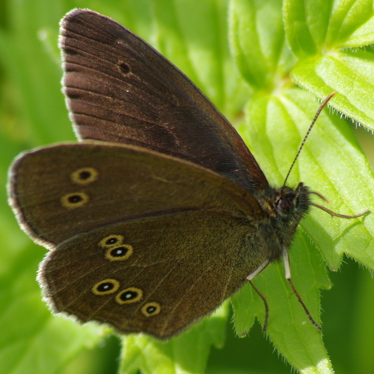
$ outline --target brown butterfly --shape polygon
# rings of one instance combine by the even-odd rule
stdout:
[[[38,243],[51,250],[40,267],[39,276],[45,295],[54,311],[76,316],[81,322],[96,320],[110,325],[120,332],[144,332],[162,339],[171,337],[201,317],[211,312],[270,263],[284,256],[287,274],[290,279],[287,251],[300,221],[311,205],[309,188],[300,183],[295,190],[286,186],[279,188],[271,187],[256,161],[236,131],[190,80],[173,65],[145,42],[116,22],[93,11],[75,9],[62,19],[60,44],[64,61],[64,91],[76,132],[82,143],[56,145],[22,154],[12,165],[9,191],[11,204],[24,230]]]

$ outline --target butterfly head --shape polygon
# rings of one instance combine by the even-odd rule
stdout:
[[[284,250],[290,247],[294,234],[300,221],[309,210],[311,203],[310,198],[311,190],[301,182],[297,187],[293,188],[286,186],[279,188],[270,187],[262,191],[257,197],[264,214],[264,219],[259,223],[258,230],[259,234],[255,239],[257,244],[260,238],[265,239],[264,247],[268,248],[264,252],[267,261],[271,262],[280,259]]]
[[[310,192],[309,188],[302,183],[300,183],[295,190],[287,186],[284,186],[279,190],[274,202],[276,212],[278,217],[283,218],[289,220],[291,216],[298,221],[308,212],[310,205]]]

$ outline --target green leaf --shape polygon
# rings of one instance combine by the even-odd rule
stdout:
[[[33,2],[27,1],[21,6],[10,0],[7,15],[8,29],[4,28],[0,29],[0,51],[2,68],[6,70],[8,79],[12,82],[16,90],[16,99],[20,109],[18,115],[23,124],[17,136],[26,144],[45,144],[52,141],[73,139],[72,129],[65,125],[69,122],[61,90],[60,81],[62,72],[56,47],[51,50],[49,42],[52,37],[56,42],[58,33],[58,25],[60,18],[57,12],[58,7],[57,3],[50,4],[48,15],[43,12],[43,2]],[[52,118],[53,126],[50,125]]]
[[[267,269],[255,279],[255,284],[266,297],[269,305],[269,324],[267,330],[267,334],[275,346],[286,358],[290,364],[301,371],[307,367],[314,367],[316,371],[326,373],[333,372],[324,346],[321,333],[311,324],[285,279],[283,267],[276,263]],[[320,257],[316,251],[311,250],[308,237],[299,233],[291,251],[291,268],[295,285],[313,317],[320,323],[319,316],[320,305],[319,298],[319,288],[328,288],[330,285]],[[240,334],[249,330],[250,325],[246,326],[248,309],[255,310],[262,323],[264,318],[264,307],[262,301],[248,285],[241,290],[233,299],[233,303],[235,310],[235,326]],[[249,307],[238,307],[237,302],[243,304],[243,300],[251,300],[252,297],[258,300]],[[324,370],[319,371],[323,366]]]
[[[222,347],[224,340],[224,327],[226,323],[228,311],[228,303],[224,303],[211,317],[200,322],[191,329],[184,333],[166,342],[161,342],[146,336],[130,336],[123,338],[123,348],[120,372],[124,374],[136,373],[138,369],[141,369],[143,374],[164,373],[178,373],[182,374],[195,373],[204,373],[206,364],[209,354],[210,346]]]
[[[331,15],[334,0],[283,0],[283,12],[284,26],[288,42],[293,53],[300,59],[315,55],[321,52],[326,39],[326,35],[328,31],[329,19]]]
[[[357,47],[365,47],[373,43],[374,37],[373,16],[372,0],[345,0],[335,2],[310,0],[306,1],[292,0],[284,0],[284,19],[286,35],[292,51],[300,59],[290,73],[294,82],[322,99],[334,91],[339,93],[332,104],[339,112],[370,129],[374,130],[374,111],[371,101],[366,99],[373,97],[374,93],[373,77],[374,73],[374,55],[370,48],[357,50]]]
[[[314,190],[320,192],[330,200],[329,209],[345,214],[358,214],[374,204],[373,191],[373,176],[371,170],[345,122],[334,115],[329,114],[324,111],[309,138],[291,175],[289,185],[294,185],[299,181],[303,181]],[[277,185],[282,183],[308,124],[308,119],[312,118],[318,104],[306,93],[296,89],[281,97],[271,97],[267,100],[262,96],[251,101],[248,110],[252,123],[247,129],[249,139],[257,139],[250,146],[263,168],[268,171],[266,175]],[[301,251],[302,260],[293,260],[294,251],[300,251],[296,241],[290,251],[293,276],[295,285],[307,283],[315,289],[311,296],[318,298],[318,287],[329,287],[324,271],[316,273],[320,252],[331,269],[336,269],[340,266],[344,252],[373,270],[374,249],[372,245],[373,229],[373,218],[370,214],[364,218],[348,220],[333,218],[314,207],[310,214],[301,223],[304,240],[311,239],[314,245]],[[282,329],[282,334],[287,335],[287,342],[294,342],[294,347],[290,343],[288,348],[277,343],[273,333],[270,318],[268,330],[269,334],[279,350],[286,356],[290,363],[294,364],[295,354],[300,357],[300,347],[305,345],[292,336],[292,328]],[[282,293],[274,288],[274,283],[282,283],[284,276],[279,270],[279,279],[273,283],[257,286],[268,298],[270,309],[270,316],[277,313],[277,306],[282,304]],[[312,309],[318,302],[308,297],[308,292],[303,292],[300,288],[299,292],[315,319],[319,314],[318,308]],[[314,336],[313,326],[309,325],[312,329],[307,333],[300,334],[301,339],[308,339],[309,344],[316,348],[318,339]],[[287,318],[294,321],[295,328],[304,324],[306,316],[301,314],[298,322],[295,318],[295,312],[289,308]],[[313,366],[310,361],[295,366],[300,369],[306,366]],[[273,327],[277,331],[286,322],[278,323]],[[268,278],[268,272],[272,269],[266,269],[261,276]],[[287,294],[292,293],[288,287],[282,291]],[[259,317],[263,321],[263,311],[259,310]],[[293,306],[301,311],[301,307],[297,303]],[[313,364],[318,365],[319,354]],[[301,267],[300,282],[297,274]],[[309,351],[306,357],[312,359]],[[285,318],[284,310],[281,318]],[[271,300],[275,305],[271,307]],[[307,277],[308,272],[312,277]]]
[[[312,60],[300,61],[291,72],[293,79],[301,86],[312,92],[319,98],[325,97],[332,92],[337,92],[338,94],[332,103],[335,109],[357,122],[372,130],[374,129],[374,111],[370,100],[364,100],[374,95],[374,85],[372,79],[374,72],[374,54],[370,51],[361,51],[357,53],[350,51],[342,51],[332,56],[322,56]]]
[[[231,5],[232,43],[239,69],[254,91],[246,111],[246,122],[241,128],[246,142],[272,184],[278,186],[282,184],[310,122],[319,106],[310,94],[292,87],[294,78],[300,85],[304,85],[322,99],[332,92],[331,86],[339,93],[329,103],[336,109],[347,109],[345,113],[368,124],[372,117],[370,103],[355,98],[362,94],[360,85],[371,87],[370,78],[365,77],[371,66],[367,51],[361,51],[354,58],[349,50],[335,51],[333,56],[329,56],[325,41],[328,36],[331,7],[331,2],[305,1],[284,1],[283,8],[286,35],[292,49],[298,59],[294,67],[289,66],[290,74],[283,77],[283,85],[274,79],[275,86],[265,94],[264,89],[251,77],[275,77],[274,68],[279,62],[278,56],[272,56],[265,50],[271,43],[263,44],[257,42],[262,29],[255,23],[271,5],[280,9],[278,3],[271,1],[254,1],[234,0]],[[294,186],[301,181],[330,200],[328,208],[343,214],[355,214],[363,212],[374,205],[373,186],[373,174],[346,122],[325,109],[309,137],[290,176],[287,185]],[[321,255],[331,269],[338,270],[344,252],[372,270],[374,265],[373,228],[373,219],[371,215],[357,219],[346,220],[332,217],[314,207],[302,222],[298,235],[290,251],[293,280],[315,320],[320,321],[319,288],[330,288],[326,272],[321,264]],[[320,334],[310,323],[284,280],[283,267],[276,264],[270,266],[255,280],[255,284],[267,298],[270,310],[269,324],[267,332],[277,349],[287,358],[288,362],[301,372],[332,372],[331,364]],[[256,315],[263,324],[264,310],[261,299],[246,286],[233,299],[235,311],[235,325],[240,335],[249,330]],[[350,69],[336,68],[341,55],[347,56]],[[248,34],[246,39],[241,31],[255,28],[261,31],[255,36]],[[274,44],[281,39],[283,31],[278,29],[272,40]],[[336,64],[324,69],[317,65],[322,61]],[[250,310],[245,306],[244,299],[253,300]],[[255,53],[247,53],[252,50],[255,45]]]
[[[314,97],[323,99],[334,90],[337,94],[330,105],[345,116],[372,129],[374,116],[371,101],[373,94],[373,53],[369,47],[374,41],[372,1],[231,0],[227,25],[228,1],[218,0],[193,2],[165,0],[114,1],[90,0],[26,0],[21,3],[7,0],[0,5],[0,114],[1,182],[5,184],[7,167],[18,152],[35,146],[74,138],[60,89],[61,71],[57,47],[58,23],[64,14],[74,7],[87,7],[112,17],[146,39],[181,68],[229,118],[242,123],[241,132],[272,185],[281,185],[318,105]],[[374,328],[371,316],[374,306],[369,296],[374,292],[373,283],[367,272],[351,267],[352,277],[335,273],[329,281],[324,261],[332,271],[341,267],[345,253],[369,269],[373,270],[373,215],[351,220],[330,217],[314,207],[303,221],[290,252],[293,281],[313,317],[321,324],[320,289],[327,289],[336,284],[332,291],[324,292],[323,336],[338,372],[373,372],[374,364],[370,350]],[[29,244],[29,240],[18,228],[7,204],[4,189],[0,201],[0,303],[0,324],[2,331],[0,342],[0,362],[4,373],[58,373],[81,351],[100,343],[103,329],[92,324],[81,326],[70,320],[53,316],[43,302],[35,279],[37,267],[45,252],[39,247]],[[183,334],[165,343],[137,335],[124,337],[120,369],[121,373],[166,373],[247,372],[258,359],[258,370],[264,372],[272,360],[280,366],[267,372],[289,372],[289,367],[282,367],[276,354],[262,357],[260,341],[253,342],[255,320],[264,321],[264,307],[261,299],[247,286],[233,297],[235,327],[238,334],[248,333],[249,337],[240,340],[242,351],[228,353],[230,346],[217,353],[225,364],[216,367],[212,358],[206,366],[210,348],[223,346],[227,316],[227,305]],[[328,207],[339,213],[354,214],[373,208],[373,175],[345,120],[325,109],[312,132],[287,183],[293,186],[302,181],[329,199]],[[321,334],[311,324],[284,278],[283,264],[273,264],[255,279],[255,284],[266,297],[270,308],[267,335],[276,348],[294,368],[303,373],[332,373],[332,367]],[[87,362],[78,358],[65,372],[94,373],[101,369],[91,366],[97,357],[88,356]],[[330,297],[343,282],[345,287],[337,298]],[[245,121],[240,115],[245,107]],[[230,37],[231,55],[227,44]]]
[[[171,0],[152,1],[154,11],[155,31],[150,41],[163,55],[169,59],[187,75],[210,99],[217,107],[228,115],[235,115],[242,107],[248,94],[247,89],[241,80],[231,58],[227,41],[228,26],[226,21],[227,15],[227,2],[222,0],[194,2],[178,2]]]
[[[35,271],[38,260],[34,253],[41,254],[42,250],[36,251],[35,245],[25,245],[12,262],[8,262],[7,271],[2,272],[0,279],[0,301],[1,305],[0,314],[0,325],[2,329],[0,340],[0,357],[2,373],[23,374],[43,373],[48,374],[55,372],[62,367],[80,351],[98,343],[101,339],[97,332],[97,327],[90,325],[79,327],[74,321],[52,316],[41,299],[40,290],[37,284]],[[1,247],[12,248],[12,243],[2,240]]]
[[[344,0],[346,1],[335,2],[332,11],[331,17],[329,21],[329,29],[327,37],[327,44],[331,46],[338,45],[342,48],[353,48],[367,46],[373,43],[374,39],[373,29],[374,23],[374,19],[373,18],[374,12],[372,0]]]
[[[283,29],[281,9],[282,5],[281,0],[259,2],[261,1],[255,1],[236,0],[231,1],[230,12],[230,37],[232,53],[238,68],[243,77],[254,89],[271,91],[283,86],[285,76],[294,62],[294,59],[287,46]],[[270,23],[273,27],[268,27]]]

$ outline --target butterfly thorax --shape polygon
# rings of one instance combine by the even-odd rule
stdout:
[[[278,260],[281,256],[284,248],[289,248],[299,223],[303,216],[308,212],[310,205],[310,189],[301,182],[296,189],[285,186],[278,188],[270,187],[262,191],[256,196],[264,212],[264,219],[259,222],[257,234],[252,243],[255,247],[260,247],[260,251],[265,260],[273,261]]]

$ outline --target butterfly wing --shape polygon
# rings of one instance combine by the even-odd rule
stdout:
[[[109,324],[121,333],[144,332],[162,339],[170,337],[201,317],[211,312],[244,283],[247,277],[259,264],[245,256],[245,235],[254,229],[246,220],[215,212],[187,211],[155,217],[135,219],[108,226],[75,236],[57,246],[55,251],[50,252],[42,265],[39,275],[47,299],[55,312],[62,312],[75,316],[82,322],[94,320]]]
[[[246,278],[263,260],[250,255],[247,240],[256,230],[256,220],[263,218],[261,207],[253,196],[230,180],[192,163],[146,150],[140,147],[86,142],[87,143],[59,145],[41,149],[25,154],[15,161],[10,174],[10,194],[11,204],[25,230],[38,242],[53,249],[42,264],[39,275],[46,296],[55,311],[73,315],[82,321],[97,320],[111,325],[121,332],[143,331],[161,338],[167,338],[184,328],[195,320],[212,311],[243,284]]]
[[[119,24],[109,18],[88,10],[76,9],[66,15],[61,24],[61,37],[60,42],[64,63],[65,76],[63,82],[68,105],[76,131],[80,138],[122,143],[140,146],[196,163],[231,179],[251,192],[266,187],[268,183],[258,164],[234,128],[230,124],[187,77],[148,44]]]
[[[12,166],[10,176],[10,202],[24,230],[39,243],[50,248],[75,235],[108,225],[141,217],[158,216],[182,211],[205,210],[221,211],[231,215],[244,218],[253,216],[262,217],[262,210],[254,197],[231,181],[217,174],[185,161],[146,150],[139,147],[87,142],[83,143],[59,145],[37,150],[20,156]]]

